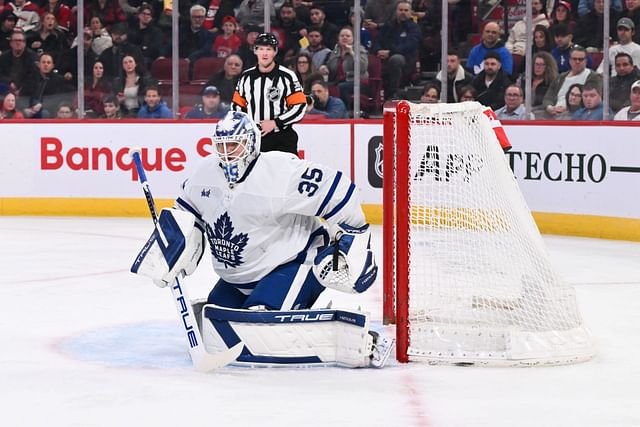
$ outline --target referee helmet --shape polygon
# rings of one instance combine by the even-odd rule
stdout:
[[[270,46],[277,50],[279,44],[277,39],[274,34],[270,33],[261,33],[263,34],[259,34],[254,43],[254,46]]]

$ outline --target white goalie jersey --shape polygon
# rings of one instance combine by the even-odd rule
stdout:
[[[247,283],[259,280],[278,266],[300,257],[306,257],[305,252],[328,243],[328,235],[321,223],[320,217],[330,224],[344,223],[354,227],[364,226],[365,221],[356,187],[347,176],[341,172],[326,166],[299,159],[291,154],[279,152],[267,152],[260,155],[239,182],[231,189],[216,156],[206,157],[191,178],[185,182],[182,193],[175,205],[194,214],[205,228],[212,255],[214,271],[224,280],[231,283]]]

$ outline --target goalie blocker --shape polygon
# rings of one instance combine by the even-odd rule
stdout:
[[[223,308],[212,304],[207,304],[202,307],[202,332],[204,345],[208,352],[217,354],[242,342],[245,347],[233,365],[266,366],[321,366],[336,365],[350,368],[365,367],[383,368],[390,354],[394,340],[383,336],[369,329],[369,319],[367,313],[345,310],[318,309],[287,311],[261,311]]]

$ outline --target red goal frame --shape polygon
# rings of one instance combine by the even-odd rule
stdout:
[[[383,311],[383,324],[396,324],[396,359],[404,364],[409,361],[407,353],[409,342],[408,327],[408,297],[409,267],[408,263],[410,250],[409,245],[410,212],[409,173],[409,155],[410,151],[409,104],[404,100],[397,104],[395,112],[391,110],[384,111],[383,152]],[[394,262],[401,259],[405,262]]]

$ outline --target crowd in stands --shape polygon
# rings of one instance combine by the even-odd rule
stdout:
[[[84,28],[78,29],[76,0],[0,0],[0,119],[73,118],[78,114],[78,44],[84,47],[84,118],[173,118],[175,113],[187,118],[215,118],[228,108],[241,72],[257,64],[252,45],[263,30],[264,10],[267,1],[271,12],[271,30],[279,41],[277,61],[295,71],[308,97],[308,115],[317,117],[347,118],[354,105],[354,71],[359,65],[361,108],[369,113],[379,113],[384,101],[406,98],[406,85],[418,84],[423,87],[419,102],[438,102],[445,77],[447,102],[476,100],[493,108],[501,119],[562,119],[599,120],[603,118],[603,72],[610,75],[609,117],[624,120],[640,120],[640,33],[640,0],[610,0],[610,50],[602,54],[604,0],[532,0],[533,29],[521,19],[505,32],[497,21],[482,22],[478,41],[472,46],[471,0],[460,0],[450,4],[450,45],[446,67],[439,71],[441,34],[441,2],[437,0],[367,0],[363,2],[359,47],[354,45],[352,2],[320,0],[187,0],[179,2],[180,105],[171,105],[172,10],[170,1],[114,0],[86,0],[84,4]],[[524,113],[526,67],[531,67],[532,115]],[[528,31],[533,32],[532,65],[524,61]],[[607,56],[612,69],[604,70],[603,54]]]

